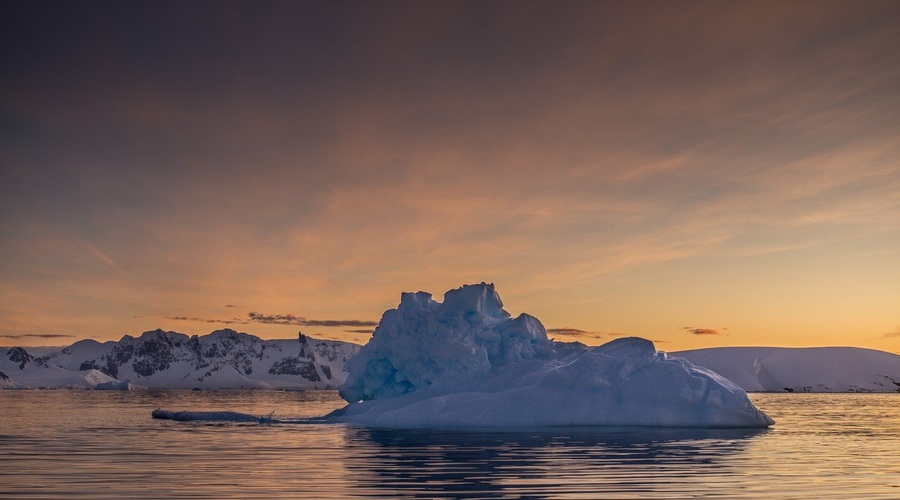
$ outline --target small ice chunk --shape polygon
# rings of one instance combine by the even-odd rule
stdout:
[[[153,418],[166,420],[185,421],[203,421],[226,422],[258,422],[262,423],[274,421],[269,417],[263,417],[231,411],[174,411],[157,408],[151,414]]]

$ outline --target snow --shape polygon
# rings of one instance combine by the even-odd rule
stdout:
[[[82,340],[62,349],[46,350],[39,356],[34,356],[35,349],[0,348],[0,388],[92,388],[125,390],[143,387],[166,389],[324,389],[337,387],[345,378],[343,367],[346,360],[360,348],[356,345],[344,342],[319,340],[303,335],[291,340],[264,340],[252,335],[225,329],[203,336],[189,336],[181,333],[152,330],[135,337],[127,335],[120,340],[101,343],[91,340]]]
[[[349,375],[339,392],[350,404],[326,417],[330,421],[369,426],[401,428],[432,427],[530,427],[586,425],[690,427],[766,427],[774,422],[753,406],[742,389],[717,374],[656,350],[652,342],[638,338],[622,338],[593,349],[578,343],[559,343],[548,339],[542,323],[526,313],[511,319],[493,285],[482,283],[448,291],[440,304],[427,293],[403,293],[398,308],[386,311],[371,340],[345,365]]]
[[[748,392],[900,392],[900,356],[888,352],[852,347],[784,348],[768,347],[730,347],[703,349],[673,353],[725,376]]]
[[[31,362],[23,369],[11,369],[5,366],[0,372],[7,376],[7,380],[0,380],[0,387],[10,389],[44,388],[51,389],[92,389],[98,384],[116,381],[113,378],[95,369],[78,371],[68,370],[48,364],[42,366]]]

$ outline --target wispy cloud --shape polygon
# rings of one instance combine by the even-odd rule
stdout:
[[[547,333],[551,335],[557,335],[573,337],[579,337],[599,339],[609,335],[616,335],[607,333],[595,331],[589,331],[568,327],[564,327],[562,328],[553,328],[547,329]]]
[[[279,314],[266,314],[254,312],[248,313],[249,321],[253,322],[269,324],[309,326],[336,327],[355,327],[376,326],[377,322],[373,321],[359,320],[322,320],[308,319],[302,316],[296,316],[292,314],[281,315]]]
[[[682,328],[689,333],[695,335],[719,335],[722,333],[718,330],[709,328],[689,326]]]
[[[211,319],[195,317],[179,316],[166,316],[166,319],[181,321],[201,322],[219,324],[224,324],[228,325],[233,324],[247,324],[250,322],[241,318],[225,319]]]
[[[566,328],[552,328],[547,330],[547,333],[565,335],[581,335],[594,334],[598,334],[601,332],[592,332],[574,328],[564,327]]]
[[[70,338],[74,337],[73,335],[63,334],[55,334],[49,333],[47,334],[14,334],[0,335],[0,338],[16,339],[21,338],[53,339],[60,338]]]
[[[900,326],[899,326],[892,332],[888,332],[884,334],[884,337],[889,338],[895,338],[900,337]]]
[[[107,254],[94,245],[87,243],[83,243],[84,248],[91,254],[104,263],[104,264],[118,273],[124,274],[125,272],[123,268]]]
[[[28,140],[9,140],[0,191],[2,275],[0,325],[7,332],[61,331],[110,336],[144,322],[127,320],[135,310],[196,324],[275,324],[369,329],[375,322],[312,319],[284,314],[246,315],[250,307],[284,312],[302,304],[319,318],[376,317],[401,290],[440,292],[467,282],[496,281],[511,307],[584,325],[614,324],[628,331],[673,331],[690,340],[678,311],[645,317],[630,304],[667,302],[673,289],[704,308],[694,318],[712,318],[731,303],[707,300],[712,287],[721,286],[718,297],[760,296],[761,315],[782,307],[768,289],[795,285],[805,298],[779,324],[810,322],[796,333],[798,343],[813,343],[820,335],[813,306],[831,299],[831,289],[817,285],[833,267],[810,265],[830,253],[860,280],[894,262],[900,202],[897,107],[897,7],[889,2],[819,3],[813,16],[801,2],[775,9],[753,2],[616,6],[614,17],[603,3],[493,7],[498,15],[472,16],[477,11],[446,3],[415,8],[397,3],[371,13],[328,2],[321,16],[304,16],[302,3],[273,3],[253,11],[254,22],[295,18],[297,27],[235,41],[234,12],[189,4],[173,29],[149,29],[175,21],[163,15],[135,31],[159,42],[130,44],[136,34],[117,28],[131,22],[127,9],[93,4],[88,16],[21,1],[3,12],[15,57],[4,58],[2,109]],[[206,46],[234,47],[232,57],[209,60]],[[459,32],[491,43],[458,44]],[[897,319],[886,310],[877,320],[887,325]],[[879,251],[883,264],[859,256]],[[559,329],[556,335],[600,335]],[[873,336],[898,337],[885,326]],[[295,92],[298,75],[304,77],[304,92]],[[569,315],[584,302],[589,313]],[[862,313],[846,308],[846,321]],[[122,46],[138,51],[122,58]],[[692,335],[716,335],[700,327]],[[424,57],[436,49],[447,57]]]
[[[229,319],[217,319],[182,316],[165,316],[169,320],[198,322],[229,325],[234,324],[249,324],[253,323],[302,326],[333,327],[375,327],[378,323],[374,321],[349,319],[345,320],[317,320],[291,314],[266,314],[254,312],[249,312],[246,317],[237,317]],[[372,333],[372,330],[352,330],[353,333]]]

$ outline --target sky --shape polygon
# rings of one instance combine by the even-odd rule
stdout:
[[[158,328],[197,335],[228,327],[267,338],[292,338],[298,333],[364,343],[385,310],[396,306],[403,291],[442,293],[466,283],[494,282],[509,312],[539,317],[552,337],[595,345],[626,335],[646,337],[665,350],[738,345],[870,347],[900,353],[900,3],[891,1],[575,2],[437,2],[1,1],[0,37],[0,345],[66,345],[83,338],[111,340]]]

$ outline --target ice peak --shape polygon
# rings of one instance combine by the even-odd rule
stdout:
[[[547,355],[553,349],[544,328],[537,319],[524,314],[514,319],[502,308],[502,302],[492,284],[463,285],[444,294],[444,303],[437,303],[428,292],[404,293],[397,309],[386,311],[371,340],[346,366],[349,376],[340,393],[349,401],[365,400],[402,394],[435,384],[449,384],[488,376],[500,366]]]
[[[489,284],[483,282],[479,284],[464,285],[459,288],[445,292],[443,306],[448,312],[455,311],[462,314],[474,312],[497,318],[509,318],[510,314],[503,309],[503,303],[496,291],[493,283]]]
[[[656,355],[657,351],[653,342],[649,340],[638,337],[623,337],[611,341],[593,349],[596,351],[607,355],[618,356],[626,356],[639,357]]]

